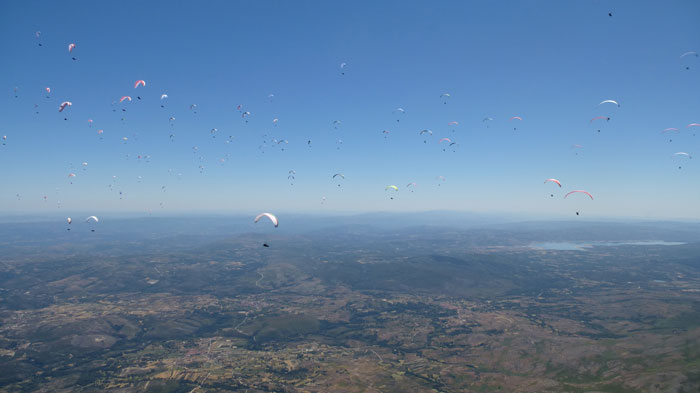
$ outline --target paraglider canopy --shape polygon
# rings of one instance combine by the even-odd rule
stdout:
[[[67,107],[71,107],[72,105],[72,103],[67,101],[61,103],[59,108],[59,112],[61,112]]]
[[[670,132],[672,131],[677,133],[678,132],[680,131],[676,128],[667,128],[663,130],[662,129],[661,133],[665,133]]]
[[[609,100],[605,100],[599,103],[598,105],[601,105],[607,103],[611,103],[617,105],[619,108],[620,106],[620,105],[617,101],[608,99]]]
[[[86,222],[93,222],[98,223],[99,221],[99,219],[95,216],[89,216],[86,220]]]
[[[604,116],[597,116],[593,118],[589,121],[591,123],[596,120],[600,120],[603,119],[607,121],[611,120],[610,119],[610,117]]]
[[[276,216],[270,213],[261,213],[255,217],[254,222],[257,223],[261,218],[266,217],[273,223],[275,227],[278,227],[278,220]]]
[[[547,179],[543,182],[546,184],[547,182],[551,182],[555,183],[561,188],[562,186],[560,182],[556,179],[550,178],[551,179]]]
[[[593,200],[594,199],[592,195],[588,192],[584,190],[575,190],[566,194],[564,198],[566,198],[570,195],[576,193],[582,193],[588,196]]]

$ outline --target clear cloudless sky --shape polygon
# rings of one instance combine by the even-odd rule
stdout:
[[[546,218],[604,217],[700,219],[700,128],[686,125],[700,122],[700,58],[681,54],[700,50],[700,2],[694,1],[540,1],[67,1],[4,1],[0,7],[0,135],[7,136],[0,148],[0,213],[141,213],[162,214],[229,212],[341,212],[446,210],[531,215]],[[570,190],[589,190],[595,201],[581,194],[563,197]],[[563,188],[543,181],[548,178],[560,179]],[[146,80],[146,87],[133,88],[138,79]],[[62,101],[74,104],[59,114]],[[598,104],[610,98],[621,105]],[[660,133],[671,126],[680,132]],[[675,152],[699,156],[691,160]],[[611,118],[591,122],[597,115]],[[118,103],[125,94],[133,99]]]

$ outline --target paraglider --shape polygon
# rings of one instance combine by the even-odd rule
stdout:
[[[675,128],[667,128],[663,130],[662,129],[661,134],[667,134],[665,133],[670,132],[679,133],[679,129]],[[672,142],[672,139],[669,139],[669,142]]]
[[[87,223],[93,223],[97,224],[99,221],[99,219],[95,216],[90,216],[84,221]],[[95,228],[91,229],[92,232],[95,232]]]
[[[433,132],[430,130],[426,129],[419,131],[419,135],[422,135],[427,134],[431,136],[433,135]],[[427,139],[424,139],[424,143],[427,143]]]
[[[545,180],[544,183],[545,185],[548,182],[552,182],[558,185],[560,189],[562,187],[561,182],[556,179],[550,178]],[[554,194],[550,194],[550,197],[554,197]]]
[[[41,32],[42,31],[36,31],[35,34],[35,36],[37,40],[38,41],[40,40]],[[42,46],[42,44],[43,43],[39,42],[38,43],[38,46]]]
[[[146,82],[143,80],[138,80],[134,83],[134,87],[135,89],[140,86],[146,87]]]
[[[448,142],[450,147],[454,143],[448,138],[443,138],[439,140],[439,144],[442,144],[442,142]],[[444,148],[441,150],[446,151],[446,149]]]
[[[51,88],[49,87],[45,87],[45,92],[46,90],[47,94],[46,98],[50,98]]]
[[[344,175],[340,173],[337,173],[332,176],[332,179],[336,179],[336,177],[339,177],[344,180],[345,178],[345,176]],[[340,182],[338,182],[337,186],[339,187],[341,186]]]
[[[455,132],[455,128],[454,127],[457,127],[459,124],[459,122],[455,121],[451,121],[453,122],[448,123],[448,127],[449,126],[453,127],[452,130],[453,134]]]
[[[341,75],[345,75],[345,71],[344,71],[347,65],[347,63],[346,62],[342,62],[341,64],[340,62]]]
[[[385,139],[387,139],[389,134],[390,134],[390,131],[386,130],[383,130],[382,133],[383,134]]]
[[[678,156],[683,157],[687,157],[688,159],[692,159],[692,156],[689,154],[685,152],[678,152],[673,154],[674,157]],[[682,166],[678,166],[678,169],[682,169]]]
[[[519,116],[514,116],[512,117],[511,117],[509,121],[517,120],[522,121],[522,118]],[[514,126],[513,130],[517,130],[516,126],[515,128]]]
[[[76,45],[75,43],[70,43],[68,47],[69,54],[71,54],[74,49],[75,49]],[[72,60],[77,60],[76,57],[71,57]]]
[[[440,97],[443,101],[443,104],[447,104],[447,102],[451,96],[449,93],[444,93],[440,95]]]
[[[385,187],[385,191],[392,190],[394,190],[396,192],[399,190],[397,186],[393,185],[389,185]],[[395,198],[392,196],[390,196],[390,199],[392,200]]]
[[[69,226],[72,222],[72,218],[71,217],[67,217],[66,221]],[[71,227],[67,228],[68,231],[72,230],[69,228]]]
[[[690,70],[691,68],[691,64],[693,64],[697,62],[699,60],[697,60],[700,56],[697,52],[693,51],[683,53],[680,57],[681,63],[685,70]]]
[[[590,197],[591,201],[592,200],[594,199],[592,195],[588,192],[584,190],[573,190],[575,191],[571,191],[564,196],[564,199],[566,199],[569,195],[577,193],[581,193],[586,195]],[[576,211],[576,215],[578,216],[580,215],[580,211]]]
[[[610,121],[610,117],[606,116],[597,116],[593,118],[588,122],[592,124],[594,121],[599,120],[605,120],[609,122]],[[597,131],[597,132],[601,132],[601,131],[600,127]],[[600,126],[599,124],[598,126]]]
[[[410,186],[411,189],[409,190],[412,192],[414,192],[413,189],[414,188],[417,186],[417,183],[413,182],[411,182],[406,185],[407,190]]]
[[[396,122],[400,122],[400,118],[404,116],[405,115],[405,111],[403,108],[399,107],[392,112],[399,115],[396,119]]]

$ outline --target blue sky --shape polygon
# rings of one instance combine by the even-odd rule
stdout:
[[[0,151],[0,213],[129,212],[176,214],[183,212],[342,212],[452,210],[572,218],[577,210],[585,217],[616,217],[700,219],[700,168],[697,162],[671,155],[679,150],[700,156],[700,141],[686,125],[700,120],[700,60],[680,61],[681,53],[700,50],[700,3],[693,1],[660,2],[656,1],[420,2],[232,1],[210,2],[16,2],[4,3],[0,15],[0,39],[3,47],[0,134],[8,136]],[[585,188],[596,197],[593,202],[578,194],[563,200],[566,191]],[[598,115],[612,117],[598,127],[588,121]],[[446,136],[459,145],[448,149],[437,141]],[[660,135],[661,129],[679,127],[680,135]],[[563,189],[542,182],[551,177],[561,180]],[[68,100],[74,106],[58,114],[59,103]],[[618,100],[620,107],[597,104],[605,99]],[[235,106],[251,112],[247,124]],[[432,138],[417,135],[421,129],[433,130]],[[146,87],[132,88],[137,79],[146,79]],[[392,183],[400,188],[392,195],[384,188]],[[289,170],[297,171],[293,186],[287,178]],[[345,181],[331,180],[333,173],[344,173]],[[112,104],[128,94],[134,101]],[[405,187],[410,182],[418,183],[413,192]],[[67,53],[70,42],[77,44],[72,54]]]

